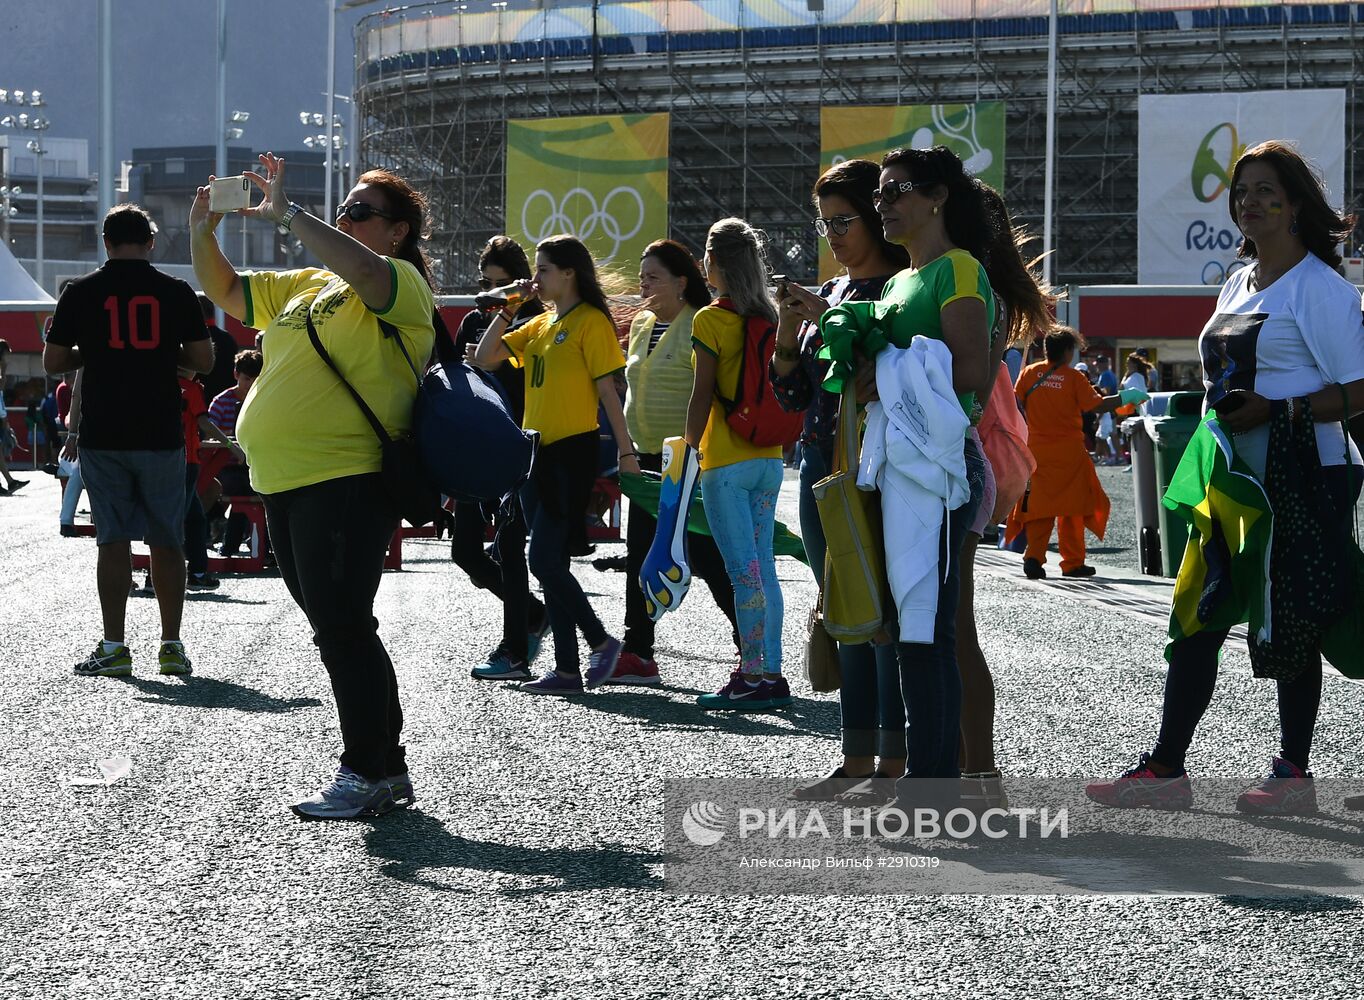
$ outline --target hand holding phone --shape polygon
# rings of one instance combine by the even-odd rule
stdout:
[[[213,179],[210,183],[210,213],[225,214],[242,210],[250,206],[250,192],[248,179],[242,174],[228,177]]]

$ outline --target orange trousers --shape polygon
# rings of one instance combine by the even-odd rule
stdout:
[[[1026,545],[1025,558],[1035,559],[1042,564],[1046,563],[1047,550],[1054,524],[1057,524],[1058,541],[1061,558],[1060,566],[1063,572],[1072,570],[1084,564],[1086,552],[1084,532],[1085,531],[1084,515],[1068,515],[1055,518],[1041,518],[1028,521],[1026,525]]]

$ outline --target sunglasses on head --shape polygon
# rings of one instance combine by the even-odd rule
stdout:
[[[844,215],[827,218],[822,217],[814,219],[813,226],[818,236],[825,239],[830,235],[841,236],[846,235],[851,224],[859,219],[858,215]]]
[[[394,216],[362,201],[340,206],[337,211],[337,222],[344,216],[348,218],[353,222],[361,223],[374,216],[391,220]]]
[[[928,182],[922,182],[906,181],[902,182],[888,181],[875,191],[872,196],[873,204],[877,206],[884,204],[889,205],[895,203],[901,194],[931,186]]]

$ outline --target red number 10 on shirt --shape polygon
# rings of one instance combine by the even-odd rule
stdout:
[[[109,318],[109,346],[114,349],[123,349],[130,344],[134,349],[149,350],[157,348],[160,342],[160,303],[156,297],[147,295],[135,296],[127,302],[128,343],[123,342],[117,296],[111,295],[106,299],[104,306]],[[142,329],[140,307],[146,307],[149,329]]]

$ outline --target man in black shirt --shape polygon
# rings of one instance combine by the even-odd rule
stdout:
[[[75,433],[83,477],[95,522],[98,548],[97,581],[105,634],[92,655],[75,666],[76,674],[91,676],[129,676],[133,661],[124,640],[126,605],[131,585],[130,541],[144,538],[148,544],[163,629],[159,660],[161,674],[190,674],[191,665],[179,636],[187,571],[182,550],[185,497],[185,456],[177,366],[204,373],[213,366],[213,350],[195,294],[187,283],[158,271],[150,263],[155,231],[148,213],[129,203],[112,208],[103,221],[103,236],[108,259],[99,269],[72,282],[59,297],[43,356],[45,370],[52,374],[83,368],[81,421]]]
[[[199,293],[197,297],[213,346],[215,360],[212,370],[204,375],[200,380],[206,399],[210,401],[222,392],[236,385],[236,377],[234,371],[234,360],[239,350],[239,346],[231,334],[215,325],[215,307],[205,294]]]

